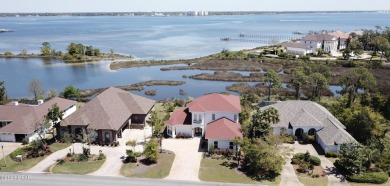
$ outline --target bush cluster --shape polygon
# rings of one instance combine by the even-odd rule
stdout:
[[[381,184],[387,182],[389,178],[389,176],[387,173],[383,172],[369,172],[371,173],[367,173],[350,176],[347,177],[348,180],[353,182],[362,183],[370,183]]]
[[[338,158],[339,156],[339,154],[334,152],[328,152],[324,155],[327,157],[334,158]]]
[[[314,166],[319,166],[321,164],[321,160],[317,157],[316,156],[312,156],[308,153],[296,153],[293,157],[291,161],[291,164],[302,164],[300,163],[304,162],[308,163]]]
[[[176,136],[176,138],[183,139],[192,138],[192,135],[191,134],[183,133],[178,133]]]

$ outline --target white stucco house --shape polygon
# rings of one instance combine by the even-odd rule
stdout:
[[[286,42],[281,44],[284,51],[286,51],[288,53],[293,55],[304,56],[308,54],[310,54],[314,52],[312,46],[308,44],[304,44],[295,42]]]
[[[270,107],[273,107],[278,110],[280,117],[280,122],[272,125],[273,132],[276,136],[285,133],[299,137],[304,133],[310,135],[314,135],[316,141],[326,153],[330,151],[333,152],[339,152],[341,144],[352,141],[355,142],[357,141],[345,130],[345,126],[338,120],[324,107],[314,102],[310,101],[290,100],[292,101],[273,102],[269,105],[260,107],[264,110]]]
[[[57,97],[56,97],[44,102],[41,100],[30,102],[23,101],[19,102],[13,102],[7,105],[0,105],[0,141],[9,142],[21,142],[25,137],[30,142],[38,138],[39,138],[37,132],[42,132],[44,133],[48,131],[37,131],[34,127],[34,123],[43,121],[44,117],[48,112],[52,105],[57,104],[63,114],[63,119],[67,117],[71,114],[76,111],[76,101],[69,100]]]
[[[338,41],[339,41],[337,37],[329,34],[309,34],[304,37],[300,39],[300,43],[303,44],[308,44],[312,47],[313,51],[314,52],[316,52],[319,48],[323,49],[324,53],[336,53],[338,50]]]
[[[239,114],[241,110],[240,100],[239,96],[219,94],[214,93],[212,94],[205,95],[195,99],[184,108],[174,111],[170,117],[166,122],[167,130],[167,135],[168,135],[174,138],[179,135],[186,135],[192,137],[204,137],[207,141],[209,149],[212,146],[218,149],[233,149],[233,145],[232,140],[236,137],[242,138],[241,126],[239,123]]]

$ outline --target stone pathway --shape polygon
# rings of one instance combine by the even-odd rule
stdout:
[[[164,179],[177,180],[200,181],[198,176],[199,174],[200,165],[202,157],[202,152],[198,152],[198,148],[200,143],[200,138],[195,138],[191,139],[164,139],[162,143],[162,148],[168,150],[175,152],[175,158],[171,169],[169,175]]]

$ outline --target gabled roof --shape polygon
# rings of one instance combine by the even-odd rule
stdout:
[[[207,125],[205,136],[205,139],[211,139],[228,140],[232,140],[236,137],[243,138],[241,125],[230,120],[226,118],[221,118]]]
[[[338,39],[334,36],[329,34],[309,34],[307,35],[300,40],[309,41],[333,41]]]
[[[49,100],[38,106],[32,106],[21,104],[17,106],[13,105],[4,105],[0,106],[0,121],[10,121],[11,123],[1,128],[0,129],[0,133],[26,134],[30,134],[35,130],[33,126],[34,123],[42,120],[52,106],[57,103],[61,111],[64,111],[75,105],[78,102],[74,101],[56,97]]]
[[[189,109],[190,112],[241,112],[240,98],[239,96],[231,95],[227,95],[215,93],[205,95],[195,99],[190,103],[187,105]]]
[[[170,117],[169,120],[166,121],[166,124],[171,126],[178,125],[191,124],[191,118],[192,114],[189,113],[188,108],[180,108],[182,109],[178,109],[173,112]]]
[[[279,111],[280,118],[280,122],[271,126],[274,127],[283,127],[287,128],[290,123],[294,128],[303,127],[311,127],[316,128],[320,127],[317,133],[323,142],[327,145],[341,144],[347,141],[357,141],[345,130],[345,126],[330,113],[327,109],[320,105],[314,102],[310,101],[291,100],[273,104],[265,107],[261,107],[262,110],[273,107]]]
[[[328,33],[328,34],[336,37],[342,39],[348,39],[350,34],[349,33],[345,33],[341,31],[340,32],[339,30],[334,32]]]
[[[311,45],[302,43],[292,42],[287,42],[280,44],[284,47],[296,48],[305,49],[310,49],[312,48]]]
[[[86,126],[88,125],[88,128],[97,129],[102,129],[117,130],[130,118],[132,114],[147,114],[154,107],[155,101],[147,98],[132,94],[126,91],[116,88],[111,87],[100,94],[74,113],[61,122],[61,126],[75,125]]]

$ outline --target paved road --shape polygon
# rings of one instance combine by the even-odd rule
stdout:
[[[238,185],[249,186],[246,184],[234,184],[218,183],[202,182],[182,181],[172,180],[150,179],[131,178],[119,177],[103,177],[84,175],[72,175],[50,174],[36,174],[14,173],[0,173],[0,186],[33,186],[37,185],[42,186],[158,186],[199,186],[216,186],[225,185],[229,186]],[[6,178],[15,176],[24,176],[30,179],[4,180]]]
[[[169,175],[164,179],[177,180],[184,180],[199,181],[199,173],[200,165],[202,157],[202,152],[198,152],[198,148],[200,143],[200,138],[195,138],[191,139],[164,139],[162,143],[162,148],[175,152],[175,158],[171,169]]]

